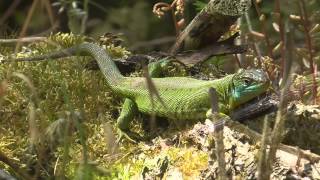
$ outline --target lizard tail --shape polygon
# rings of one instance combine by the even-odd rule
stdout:
[[[109,85],[109,86],[113,87],[119,84],[119,83],[124,77],[120,72],[119,70],[112,59],[107,53],[105,49],[101,48],[99,45],[91,43],[84,43],[75,48],[75,52],[78,53],[85,55],[88,55],[94,58],[97,62],[101,71],[106,79]]]
[[[84,43],[73,47],[58,51],[43,55],[36,56],[32,57],[13,59],[4,62],[15,61],[15,62],[28,61],[37,61],[51,59],[56,59],[64,57],[74,56],[79,55],[84,56],[82,55],[94,57],[93,58],[98,62],[99,67],[101,71],[104,75],[108,83],[111,88],[119,84],[119,83],[124,77],[120,72],[115,64],[112,59],[103,48],[96,44],[90,43]]]

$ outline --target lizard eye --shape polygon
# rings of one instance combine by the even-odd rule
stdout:
[[[246,84],[244,85],[249,85],[251,82],[251,80],[247,78],[242,81]]]

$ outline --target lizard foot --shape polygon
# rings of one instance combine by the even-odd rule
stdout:
[[[119,137],[117,140],[117,143],[121,142],[122,139],[126,139],[133,143],[138,143],[138,142],[143,140],[144,138],[137,133],[133,132],[129,130],[124,130],[118,129],[118,133]]]

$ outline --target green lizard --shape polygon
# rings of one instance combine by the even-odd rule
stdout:
[[[126,137],[131,140],[137,140],[140,136],[136,133],[129,130],[129,125],[134,116],[138,112],[148,114],[155,113],[156,116],[163,117],[170,119],[180,120],[205,119],[206,115],[210,108],[208,89],[211,87],[215,88],[219,97],[219,108],[222,113],[227,113],[242,104],[252,99],[265,92],[269,86],[269,81],[267,75],[263,71],[258,69],[246,70],[241,70],[234,74],[228,75],[220,79],[208,81],[185,77],[176,77],[152,78],[152,81],[156,88],[161,99],[151,100],[146,79],[143,77],[125,77],[121,74],[113,61],[103,48],[95,44],[89,43],[84,43],[68,49],[30,58],[14,59],[14,61],[23,61],[42,60],[52,58],[58,58],[71,55],[88,55],[93,57],[97,62],[111,90],[115,93],[124,98],[124,102],[121,113],[117,120],[117,127],[120,132],[120,137]]]

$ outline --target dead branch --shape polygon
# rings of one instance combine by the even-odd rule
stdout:
[[[230,28],[231,25],[234,24],[238,17],[239,17],[249,9],[251,5],[251,1],[249,0],[242,1],[238,0],[227,0],[221,1],[215,0],[211,0],[203,10],[196,15],[196,16],[189,24],[179,36],[176,41],[170,52],[171,54],[175,54],[183,50],[193,50],[201,48],[218,41],[222,35],[226,33]]]
[[[19,42],[22,43],[29,43],[39,41],[44,41],[48,38],[46,37],[23,37],[25,38],[13,39],[0,39],[0,44],[15,44]]]

